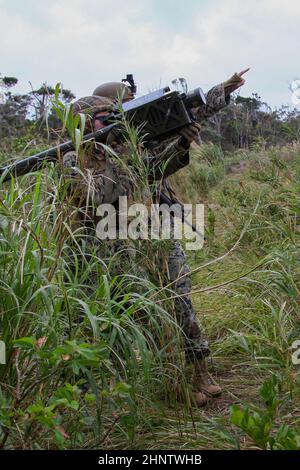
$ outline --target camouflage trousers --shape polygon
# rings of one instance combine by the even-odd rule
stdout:
[[[175,296],[174,303],[175,317],[184,335],[185,351],[186,361],[192,362],[210,355],[210,349],[207,341],[202,338],[201,330],[190,296],[192,284],[189,267],[187,263],[186,256],[179,241],[170,239],[167,250],[162,257],[160,252],[153,253],[156,265],[162,275],[164,285],[169,285]],[[118,273],[121,274],[122,269],[126,264],[127,253],[129,253],[121,240],[117,240],[111,244],[111,253],[117,254],[119,252],[121,253],[120,258]],[[134,249],[130,249],[131,262],[134,272],[143,276],[147,276],[146,269],[142,268],[140,263],[137,263],[134,254]]]
[[[190,296],[192,284],[190,273],[185,254],[178,240],[169,240],[167,249],[163,249],[163,255],[159,250],[152,252],[155,264],[160,274],[162,274],[161,278],[164,285],[169,285],[172,292],[172,298],[175,294],[174,305],[174,311],[176,319],[184,334],[185,354],[187,362],[193,362],[199,359],[209,356],[210,352],[208,342],[202,336],[200,327]],[[141,260],[138,261],[140,250],[135,247],[129,241],[119,240],[97,242],[94,237],[90,239],[87,237],[85,242],[87,246],[87,252],[92,251],[93,247],[97,244],[97,250],[99,258],[103,260],[105,265],[108,265],[112,259],[115,259],[115,264],[112,270],[113,274],[118,276],[128,272],[144,278],[148,277],[147,269]],[[97,279],[93,278],[91,282],[90,288],[93,289],[92,285],[97,284]],[[70,257],[70,264],[73,264]],[[143,244],[144,240],[139,242]]]
[[[190,296],[191,289],[192,285],[189,267],[187,263],[185,254],[178,240],[172,240],[170,249],[168,255],[168,274],[169,280],[173,283],[172,288],[179,297],[175,299],[175,310],[176,318],[185,336],[185,351],[187,361],[191,362],[209,356],[210,350],[207,341],[202,338],[200,327],[196,315]]]

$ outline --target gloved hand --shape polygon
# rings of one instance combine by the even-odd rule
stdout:
[[[250,68],[247,68],[247,69],[235,74],[223,83],[224,85],[225,93],[225,97],[226,97],[231,93],[239,88],[244,85],[246,80],[243,77],[244,74],[250,70]]]
[[[200,124],[196,123],[193,123],[187,126],[186,126],[179,131],[179,133],[181,136],[178,142],[179,146],[185,148],[183,149],[188,149],[191,143],[194,141],[197,143],[201,143],[200,140],[200,132],[201,128]]]

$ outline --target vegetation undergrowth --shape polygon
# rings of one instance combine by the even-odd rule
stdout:
[[[183,200],[206,203],[206,238],[203,250],[189,253],[190,266],[193,271],[193,298],[205,336],[210,340],[213,353],[209,366],[224,390],[223,396],[201,410],[190,406],[187,394],[184,400],[178,401],[178,386],[181,392],[189,390],[184,378],[179,330],[170,311],[165,292],[150,278],[146,278],[139,270],[120,276],[114,271],[110,258],[104,260],[93,241],[86,238],[80,226],[74,231],[71,222],[79,210],[69,200],[68,182],[56,167],[49,166],[40,171],[0,185],[0,339],[6,343],[6,364],[0,365],[0,447],[5,448],[39,449],[58,448],[224,449],[247,448],[299,449],[299,364],[293,362],[293,343],[300,339],[299,315],[300,147],[296,144],[266,150],[262,145],[228,154],[214,144],[194,149],[191,165],[172,180]],[[81,119],[71,123],[67,112],[61,115],[79,150],[82,137]]]

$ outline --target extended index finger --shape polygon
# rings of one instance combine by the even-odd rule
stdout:
[[[238,73],[239,76],[241,77],[250,70],[250,67],[248,67],[248,68]]]

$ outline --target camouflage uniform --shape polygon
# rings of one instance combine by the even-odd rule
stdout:
[[[178,241],[172,240],[168,254],[166,283],[173,282],[172,289],[181,296],[174,301],[176,317],[185,335],[186,355],[188,361],[198,360],[208,356],[210,352],[207,341],[202,338],[195,311],[189,296],[192,284],[186,259],[183,249]],[[96,205],[103,203],[115,203],[120,196],[132,196],[134,189],[133,183],[126,172],[122,170],[110,156],[100,148],[94,147],[88,156],[88,160],[84,164],[84,170],[81,176],[85,181],[79,183],[87,188],[80,193],[89,193],[89,199]],[[180,137],[166,144],[153,146],[150,150],[147,163],[152,171],[153,179],[157,181],[163,180],[189,164],[189,146],[182,145]],[[198,123],[212,115],[228,104],[228,100],[225,96],[224,86],[221,84],[211,89],[206,96],[207,104],[194,110]],[[64,157],[64,165],[69,168],[74,176],[78,173],[76,152],[68,152]],[[126,146],[119,145],[114,149],[118,155],[126,154]],[[118,241],[114,244],[113,253],[123,249],[123,241]],[[182,274],[184,277],[176,281]]]
[[[197,121],[199,122],[212,116],[230,103],[230,95],[226,93],[226,91],[223,82],[222,84],[217,85],[210,89],[206,95],[206,105],[203,105],[196,109],[194,111]]]
[[[206,357],[211,353],[207,341],[202,338],[200,328],[192,302],[189,295],[191,291],[192,283],[191,278],[189,274],[190,270],[186,260],[185,254],[179,241],[173,239],[170,249],[168,259],[168,273],[169,281],[173,283],[172,287],[175,292],[181,296],[175,299],[175,311],[177,319],[185,335],[186,353],[187,360],[192,362],[199,359]],[[160,167],[156,162],[156,177],[165,178],[173,174],[182,168],[189,164],[190,158],[188,150],[180,147],[180,139],[176,139],[166,145],[159,146],[155,153],[154,149],[154,161],[161,163],[166,161],[170,161],[164,168],[163,173],[159,171]],[[220,84],[212,88],[206,95],[207,104],[193,110],[198,123],[208,118],[230,103],[229,102],[230,98],[225,96],[224,84]]]

